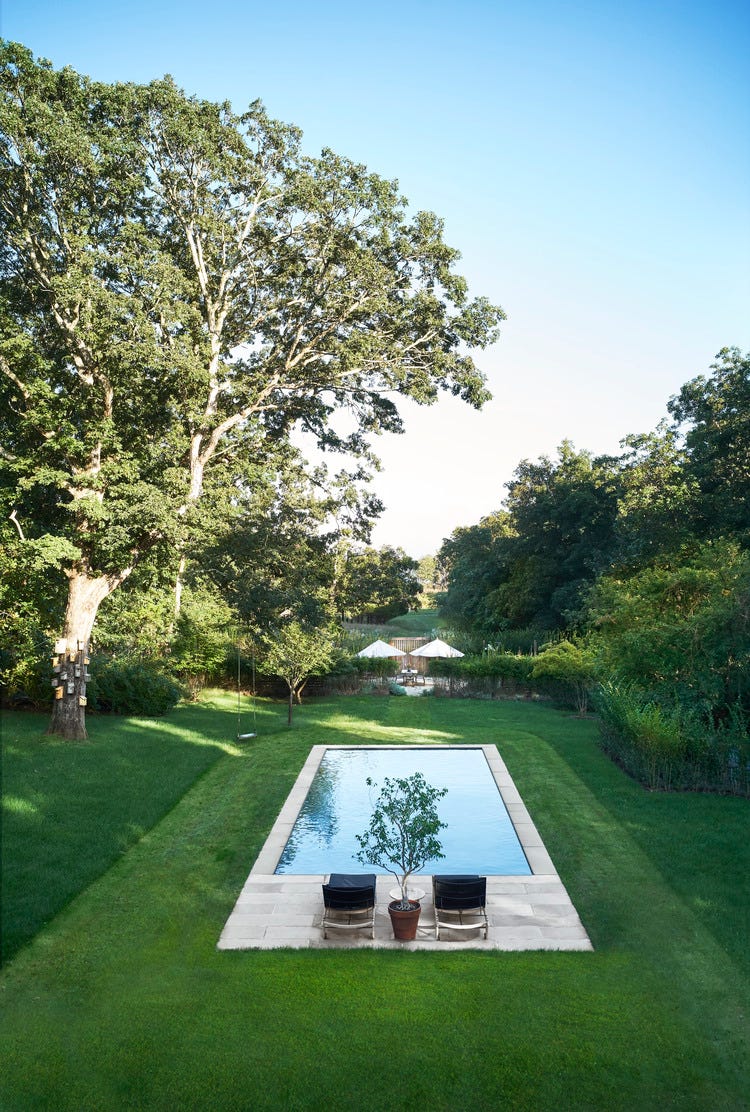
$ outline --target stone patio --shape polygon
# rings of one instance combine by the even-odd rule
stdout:
[[[424,898],[417,938],[412,942],[394,941],[387,909],[394,880],[392,875],[378,876],[374,940],[366,930],[332,932],[323,940],[321,923],[323,909],[321,887],[327,875],[275,875],[274,871],[325,750],[336,746],[314,746],[242,890],[218,941],[218,949],[229,950],[312,947],[318,949],[367,948],[422,950],[593,950],[590,940],[494,744],[482,748],[530,866],[531,876],[487,876],[488,939],[464,932],[441,931],[441,941],[435,939],[430,877],[414,877],[414,882],[429,890]]]

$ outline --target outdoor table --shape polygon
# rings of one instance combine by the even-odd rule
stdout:
[[[407,885],[407,897],[414,902],[418,902],[422,900],[426,894],[426,891],[418,887]],[[396,887],[389,890],[389,895],[392,900],[401,900],[401,887]]]

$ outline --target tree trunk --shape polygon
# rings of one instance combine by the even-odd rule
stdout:
[[[174,612],[174,621],[175,623],[180,616],[186,564],[186,558],[184,554],[180,554],[178,569],[175,581],[175,590],[174,595],[175,599]],[[174,630],[174,623],[172,624],[172,633]]]
[[[85,722],[87,668],[91,634],[100,603],[126,578],[130,568],[118,575],[90,577],[85,570],[68,570],[69,588],[63,635],[56,644],[53,662],[55,697],[48,734],[72,740],[83,740],[87,738]]]
[[[289,684],[288,716],[288,726],[292,725],[293,712],[294,690],[293,685]]]

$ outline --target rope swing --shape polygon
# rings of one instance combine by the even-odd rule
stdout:
[[[241,642],[238,638],[237,645],[237,729],[236,740],[241,741],[257,737],[256,718],[256,687],[255,664],[255,652],[252,648],[252,685],[251,694],[252,722],[253,728],[252,732],[242,732],[242,702],[241,679]]]

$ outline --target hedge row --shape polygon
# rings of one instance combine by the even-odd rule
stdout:
[[[693,712],[687,712],[677,706],[666,706],[634,688],[605,683],[597,690],[595,702],[600,716],[603,750],[634,778],[653,790],[695,790],[750,795],[750,741],[743,717],[739,711],[733,719],[718,726]]]

